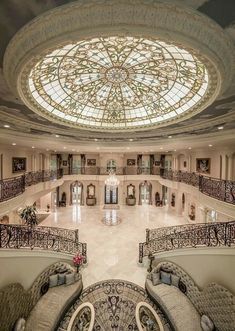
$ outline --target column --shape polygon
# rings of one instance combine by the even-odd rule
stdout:
[[[179,192],[175,193],[176,197],[175,198],[175,206],[176,214],[180,216],[182,215],[182,193],[178,191]]]
[[[187,171],[190,172],[192,171],[192,156],[190,155],[188,155],[188,160]]]
[[[220,155],[222,156],[222,168],[221,179],[225,180],[227,177],[227,155],[225,154]]]
[[[207,223],[207,214],[209,210],[207,207],[200,207],[199,206],[198,211],[200,211],[198,221],[200,223]]]
[[[235,165],[232,163],[234,163],[233,160],[234,162],[233,158],[233,154],[229,154],[227,159],[228,161],[228,170],[227,179],[229,180],[233,180],[233,174]]]

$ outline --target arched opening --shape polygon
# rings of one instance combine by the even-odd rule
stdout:
[[[118,202],[118,187],[110,187],[109,185],[105,185],[105,204],[117,204]]]
[[[168,191],[168,188],[166,186],[162,185],[162,199],[163,205],[167,205],[168,201],[168,193],[167,195]]]
[[[76,181],[70,185],[70,204],[73,205],[84,205],[83,188],[83,184],[81,183],[82,182]]]
[[[175,207],[175,197],[176,199],[175,193],[172,193],[171,198],[171,206],[174,207]]]
[[[191,203],[189,207],[189,216],[190,220],[193,220],[194,222],[196,215],[196,207],[194,203]]]
[[[152,184],[150,182],[146,181],[142,182],[144,183],[140,183],[139,188],[139,205],[145,205],[143,204],[151,205],[152,203]]]
[[[182,210],[184,213],[185,207],[185,195],[183,192],[182,197]]]

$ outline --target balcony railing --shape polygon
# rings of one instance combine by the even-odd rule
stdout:
[[[165,169],[161,169],[158,167],[118,167],[114,168],[100,167],[94,167],[80,167],[69,170],[64,170],[60,169],[56,170],[46,170],[34,172],[28,172],[21,176],[0,180],[0,202],[2,202],[13,198],[23,193],[26,187],[42,182],[44,182],[62,178],[63,175],[108,175],[111,169],[115,171],[116,175],[160,175],[162,178],[173,181],[180,182],[196,187],[204,194],[227,203],[235,204],[235,181],[224,180],[200,175],[196,173],[192,173],[180,171],[174,171]]]
[[[161,175],[162,178],[175,181],[184,183],[189,185],[194,186],[199,188],[200,192],[216,199],[223,201],[227,203],[235,204],[235,182],[228,180],[223,180],[211,177],[205,176],[200,175],[196,173],[192,173],[179,171],[166,170],[165,168]]]
[[[159,167],[151,167],[153,168],[147,167],[137,167],[133,166],[127,167],[102,167],[90,166],[87,166],[83,167],[77,167],[70,170],[68,169],[64,170],[64,175],[109,175],[110,171],[112,170],[114,171],[116,175],[160,175],[160,171]]]
[[[11,249],[15,249],[26,248],[40,250],[48,250],[70,254],[75,255],[73,254],[81,253],[84,257],[84,263],[88,262],[87,261],[87,244],[79,242],[78,230],[71,230],[59,228],[39,226],[31,227],[23,225],[4,224],[0,224],[0,248]]]
[[[172,227],[168,227],[150,230],[148,228],[146,231],[146,242],[139,244],[139,262],[142,263],[143,262],[143,258],[147,256],[150,257],[159,253],[173,250],[178,249],[188,248],[207,247],[228,247],[235,246],[235,221],[230,222],[225,222],[205,224],[195,224],[197,225],[189,224],[180,226]]]
[[[41,182],[44,182],[62,178],[63,174],[62,168],[57,170],[53,170],[32,172],[28,172],[20,176],[10,178],[6,179],[0,180],[0,202],[2,202],[13,198],[23,193],[24,192],[26,187],[37,184]]]

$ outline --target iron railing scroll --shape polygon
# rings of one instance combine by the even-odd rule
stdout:
[[[80,252],[84,257],[84,263],[87,263],[87,244],[79,242],[78,230],[72,230],[60,228],[52,227],[48,227],[40,226],[30,227],[26,225],[8,224],[0,224],[0,249],[22,249],[20,248],[39,250],[46,250],[59,252],[74,255]]]
[[[159,175],[163,178],[169,180],[184,183],[196,187],[204,194],[221,201],[232,204],[235,204],[235,181],[224,180],[200,175],[201,174],[181,171],[176,171],[164,169],[160,169],[159,167],[142,167],[130,166],[128,167],[118,167],[114,168],[116,175]],[[0,202],[2,202],[13,198],[23,193],[26,187],[42,182],[50,181],[62,178],[67,172],[60,169],[56,170],[45,170],[33,172],[27,172],[21,176],[0,180]],[[108,175],[110,170],[106,167],[89,166],[89,167],[72,168],[69,175],[76,175],[80,174],[85,175]]]
[[[178,226],[160,228],[158,229],[146,230],[146,242],[139,244],[139,262],[142,263],[144,257],[150,257],[159,253],[178,249],[204,247],[228,247],[235,246],[235,220],[230,222],[218,222],[206,224],[205,223],[195,224],[189,224]]]
[[[62,168],[57,170],[45,170],[33,172],[27,172],[20,176],[10,178],[6,179],[0,180],[0,202],[6,201],[15,197],[23,193],[27,187],[43,182],[55,180],[59,179],[63,177],[63,172]]]

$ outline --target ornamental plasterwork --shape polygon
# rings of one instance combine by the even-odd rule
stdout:
[[[39,61],[31,71],[29,77],[29,90],[38,107],[43,111],[65,121],[84,126],[108,129],[124,129],[150,126],[176,118],[190,110],[204,98],[208,88],[209,79],[206,67],[197,57],[186,50],[169,43],[144,38],[130,37],[106,37],[82,41],[59,48],[51,52]]]
[[[102,131],[115,131],[129,129],[143,129],[170,124],[191,116],[211,104],[230,82],[233,58],[232,46],[222,29],[211,20],[197,12],[188,8],[156,1],[134,0],[101,0],[97,1],[78,1],[55,9],[36,18],[17,33],[8,46],[4,59],[4,72],[10,87],[24,102],[32,110],[55,122],[75,127],[92,129]],[[156,109],[164,116],[174,113],[174,104],[167,107],[161,103],[156,107],[165,91],[169,91],[174,80],[172,75],[176,77],[180,66],[178,59],[174,62],[174,56],[167,59],[167,69],[171,69],[171,74],[163,76],[164,69],[160,67],[161,76],[155,71],[155,80],[161,78],[160,88],[154,85],[154,98],[151,94],[149,86],[140,81],[142,98],[138,96],[132,96],[125,92],[126,97],[120,97],[123,93],[125,83],[128,87],[127,91],[131,90],[136,79],[133,79],[134,73],[130,64],[127,68],[119,64],[111,66],[106,63],[103,72],[98,71],[102,77],[96,81],[91,91],[107,87],[113,91],[114,99],[104,98],[104,94],[97,94],[87,98],[88,92],[82,93],[84,97],[75,97],[76,91],[80,92],[83,84],[74,84],[76,79],[67,80],[70,86],[62,89],[67,96],[66,104],[64,99],[60,102],[47,95],[44,84],[45,80],[36,77],[38,66],[54,51],[72,45],[68,51],[73,52],[80,43],[89,43],[90,48],[96,37],[106,40],[113,37],[129,38],[157,43],[163,43],[179,48],[181,54],[183,50],[193,57],[194,67],[187,66],[191,71],[190,76],[197,76],[196,83],[197,87],[191,82],[191,90],[195,101],[201,86],[205,90],[195,104],[186,109],[182,113],[160,119],[156,120]],[[81,111],[80,106],[89,103],[89,107],[96,109],[98,115],[87,120],[88,109]],[[189,95],[185,92],[181,99],[186,98],[184,105],[189,104]],[[156,53],[166,58],[167,51],[157,51]],[[146,98],[144,105],[148,108],[143,115],[143,98],[145,94]],[[106,117],[101,114],[104,109],[109,110]],[[141,114],[142,123],[138,123],[138,114]],[[43,101],[39,105],[38,100],[43,94]],[[138,110],[137,114],[131,114],[131,109]],[[32,96],[33,91],[37,91],[39,96]],[[96,64],[100,69],[101,63],[96,59]],[[53,111],[44,110],[53,106]],[[127,125],[122,124],[124,116]],[[59,108],[64,103],[63,112]],[[144,68],[146,75],[149,68]],[[64,57],[61,63],[65,65]],[[56,110],[61,113],[52,113]],[[69,72],[73,70],[70,65]],[[138,54],[143,54],[141,49]],[[159,65],[159,59],[155,64]],[[90,78],[90,84],[94,83]],[[125,112],[129,111],[128,117]],[[100,126],[102,116],[103,122]]]

